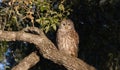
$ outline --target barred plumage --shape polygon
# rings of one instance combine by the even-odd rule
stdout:
[[[60,24],[57,34],[57,39],[58,49],[62,52],[69,55],[77,57],[78,55],[78,51],[79,37],[76,31],[75,30],[73,22],[69,19],[63,19],[63,20]]]

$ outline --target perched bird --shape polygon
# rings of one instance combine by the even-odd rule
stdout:
[[[65,54],[77,57],[78,55],[78,51],[79,37],[76,31],[75,30],[73,22],[69,19],[63,19],[60,24],[57,32],[57,43],[59,51],[65,53]]]

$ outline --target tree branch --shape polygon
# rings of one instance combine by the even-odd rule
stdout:
[[[57,48],[55,46],[44,34],[40,29],[39,33],[40,31],[40,35],[36,35],[28,33],[25,33],[21,31],[15,32],[4,31],[0,31],[0,40],[13,41],[17,40],[24,41],[35,44],[39,51],[43,56],[43,57],[48,59],[56,63],[58,63],[64,66],[69,70],[96,70],[95,68],[89,65],[82,60],[71,56],[66,55],[63,53],[59,52]]]
[[[27,70],[33,66],[40,60],[38,56],[35,52],[32,52],[29,56],[25,57],[19,64],[12,68],[12,70]]]

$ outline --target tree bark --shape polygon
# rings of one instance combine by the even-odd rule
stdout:
[[[39,33],[41,35],[30,34],[32,33],[26,33],[22,31],[14,32],[4,31],[0,31],[0,40],[4,41],[2,40],[10,41],[14,41],[18,40],[27,42],[35,44],[39,51],[42,55],[43,57],[52,61],[61,65],[65,66],[65,68],[67,68],[69,70],[96,70],[94,67],[89,65],[82,60],[75,57],[70,56],[66,55],[63,53],[59,52],[55,45],[47,38],[43,32],[43,31],[40,30]]]
[[[22,61],[21,60],[19,64],[12,68],[12,70],[27,70],[33,66],[40,60],[38,56],[35,52],[32,52],[29,56],[25,57]]]

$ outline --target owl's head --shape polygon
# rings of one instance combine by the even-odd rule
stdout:
[[[61,23],[60,24],[59,28],[62,29],[68,30],[73,29],[74,29],[74,25],[72,21],[69,19],[63,19]]]

